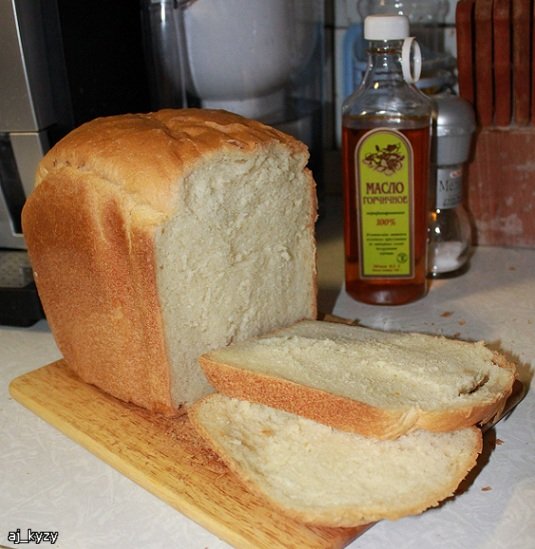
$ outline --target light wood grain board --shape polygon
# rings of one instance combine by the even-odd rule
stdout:
[[[126,476],[224,540],[235,547],[282,548],[339,548],[345,546],[365,531],[367,527],[355,528],[314,528],[298,522],[272,509],[260,498],[252,494],[232,475],[221,461],[207,448],[191,426],[186,416],[167,418],[151,414],[135,406],[124,403],[79,380],[61,360],[17,378],[10,384],[10,392],[13,398]]]

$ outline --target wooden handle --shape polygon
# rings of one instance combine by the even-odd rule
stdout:
[[[511,0],[494,0],[493,15],[494,64],[495,113],[494,120],[496,126],[507,126],[511,123],[512,107],[511,103],[512,99],[512,80],[511,17]]]
[[[512,8],[513,26],[513,94],[514,116],[514,124],[522,126],[528,124],[530,119],[530,99],[531,95],[530,84],[531,64],[530,60],[531,44],[530,34],[531,20],[531,12],[530,8],[531,0],[513,0]]]
[[[475,100],[473,44],[473,23],[475,0],[459,0],[456,9],[456,26],[457,48],[458,70],[459,92],[461,96],[475,106]]]
[[[476,0],[475,7],[475,44],[476,82],[475,86],[476,92],[476,110],[479,123],[483,127],[492,125],[494,117],[493,63],[493,39],[492,18],[493,0]]]

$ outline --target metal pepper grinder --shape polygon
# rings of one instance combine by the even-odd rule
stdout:
[[[463,202],[463,165],[469,158],[473,134],[476,127],[475,115],[470,103],[458,96],[445,95],[434,97],[436,105],[436,121],[433,138],[434,142],[432,168],[431,196],[432,204],[428,233],[428,274],[434,278],[454,276],[461,273],[465,270],[470,255],[472,231],[469,216]]]

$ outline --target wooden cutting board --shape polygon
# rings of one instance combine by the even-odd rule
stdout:
[[[185,416],[177,418],[166,418],[151,414],[135,406],[124,403],[79,380],[67,367],[62,360],[16,378],[10,385],[10,392],[13,398],[126,476],[224,540],[235,547],[282,548],[342,548],[368,528],[315,528],[298,522],[272,509],[260,498],[250,493],[229,471],[213,452],[206,447]]]

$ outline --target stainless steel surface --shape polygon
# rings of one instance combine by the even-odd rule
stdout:
[[[48,62],[51,55],[45,37],[45,29],[50,23],[45,15],[52,2],[47,0],[0,0],[0,34],[1,38],[0,57],[0,138],[2,142],[0,153],[0,248],[24,249],[25,245],[20,224],[20,214],[24,201],[34,187],[34,176],[37,164],[49,147],[49,139],[45,131],[57,121],[54,105]]]
[[[34,185],[34,176],[37,163],[53,144],[79,124],[96,117],[129,112],[145,112],[149,109],[147,76],[144,69],[139,7],[137,2],[110,2],[106,0],[84,0],[74,3],[55,0],[0,0],[0,248],[25,249],[19,214]]]
[[[13,248],[25,248],[22,235],[15,231],[9,210],[5,198],[0,191],[0,247]]]
[[[25,131],[35,131],[54,123],[54,116],[48,68],[41,10],[41,0],[0,0],[0,32],[2,37],[0,51],[0,128],[0,132]]]
[[[11,144],[18,168],[20,180],[26,196],[29,196],[34,186],[36,168],[40,160],[49,149],[51,145],[49,141],[49,135],[45,130],[38,132],[30,132],[12,133],[10,136]]]
[[[19,132],[7,134],[0,134],[0,248],[24,249],[26,246],[23,238],[20,217],[23,204],[33,189],[36,169],[40,160],[50,147],[49,138],[46,131],[39,132]]]

